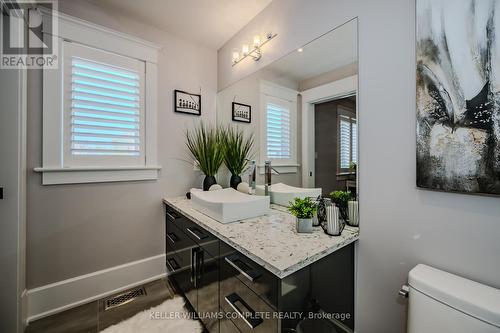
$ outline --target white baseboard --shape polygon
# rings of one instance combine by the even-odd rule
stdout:
[[[151,257],[102,270],[58,282],[32,289],[27,291],[28,312],[27,321],[28,323],[37,319],[57,313],[101,298],[126,289],[161,278],[166,276],[165,261],[165,254],[155,256]]]

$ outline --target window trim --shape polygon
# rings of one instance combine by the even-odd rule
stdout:
[[[297,158],[298,154],[297,149],[297,143],[298,131],[297,122],[298,106],[297,104],[299,92],[295,90],[267,81],[261,80],[260,85],[260,120],[260,134],[259,157],[259,162],[258,166],[260,175],[264,173],[264,163],[267,159],[267,102],[268,97],[275,98],[290,102],[291,107],[290,109],[291,155],[291,159],[270,159],[273,167],[279,172],[283,174],[292,173],[297,173],[300,165],[297,162]]]
[[[65,167],[63,163],[63,95],[63,71],[64,63],[59,63],[58,69],[43,69],[43,148],[42,167],[38,167],[33,170],[42,173],[42,185],[60,184],[106,182],[141,180],[157,180],[160,167],[157,161],[157,69],[159,47],[147,41],[131,36],[58,12],[53,12],[58,22],[57,40],[59,52],[58,59],[64,59],[63,41],[70,41],[145,62],[145,94],[144,98],[145,108],[144,134],[145,140],[144,150],[145,156],[145,164],[136,166],[98,167]],[[50,24],[50,17],[46,9],[42,9],[43,24]]]

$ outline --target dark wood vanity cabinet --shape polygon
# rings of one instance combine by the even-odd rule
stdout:
[[[264,268],[260,265],[199,226],[166,204],[166,264],[169,278],[184,295],[207,329],[211,333],[227,333],[250,332],[262,333],[293,332],[301,318],[295,317],[280,317],[280,314],[298,312],[306,313],[318,305],[324,310],[330,313],[350,313],[352,317],[342,323],[352,329],[354,321],[354,246],[351,244],[281,279]],[[344,332],[353,332],[348,329]]]
[[[199,314],[200,318],[209,332],[219,332],[219,322],[217,317],[210,314],[216,314],[219,309],[218,299],[219,291],[219,263],[218,259],[219,245],[219,240],[168,206],[166,206],[166,264],[169,277],[176,285],[179,290],[183,293],[195,312]]]

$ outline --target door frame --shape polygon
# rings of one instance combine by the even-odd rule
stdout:
[[[2,81],[2,88],[8,86],[12,88],[2,94],[3,108],[1,112],[14,112],[15,116],[4,114],[6,120],[1,130],[10,140],[0,144],[2,158],[11,162],[2,165],[0,184],[4,191],[4,197],[0,203],[2,219],[2,229],[0,233],[9,238],[10,242],[3,242],[8,248],[3,250],[9,251],[15,259],[6,263],[2,268],[14,274],[3,276],[5,285],[16,285],[16,291],[9,290],[5,292],[15,292],[15,301],[4,305],[12,310],[12,316],[2,319],[0,327],[2,331],[23,332],[26,326],[27,308],[26,281],[26,198],[26,181],[27,117],[27,69],[1,69],[4,73],[2,80],[7,80],[6,86]]]
[[[349,77],[309,89],[301,92],[302,100],[302,187],[310,188],[315,186],[315,116],[314,109],[316,104],[356,95],[356,113],[358,118],[358,76],[354,75]],[[359,157],[359,149],[358,154]]]

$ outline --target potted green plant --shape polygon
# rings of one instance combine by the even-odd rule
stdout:
[[[223,136],[225,155],[224,161],[226,166],[231,173],[230,186],[235,189],[242,182],[241,177],[241,173],[245,170],[247,163],[251,156],[254,140],[253,134],[245,137],[243,130],[233,127],[229,125],[224,131]]]
[[[296,217],[296,228],[298,233],[311,233],[313,229],[313,218],[317,210],[317,204],[311,198],[307,197],[303,199],[299,198],[295,198],[294,201],[291,201],[288,208],[289,212]]]
[[[186,145],[190,153],[200,169],[205,174],[205,178],[203,182],[203,190],[208,191],[211,186],[217,183],[215,177],[215,176],[224,160],[224,153],[223,134],[220,128],[202,123],[193,129],[186,131]]]
[[[357,169],[357,163],[355,162],[350,162],[349,167],[350,172],[355,173],[356,173]]]
[[[329,195],[331,199],[336,205],[339,209],[339,213],[340,213],[342,219],[346,222],[348,221],[348,201],[350,201],[353,197],[351,192],[349,191],[334,191],[329,194]]]

